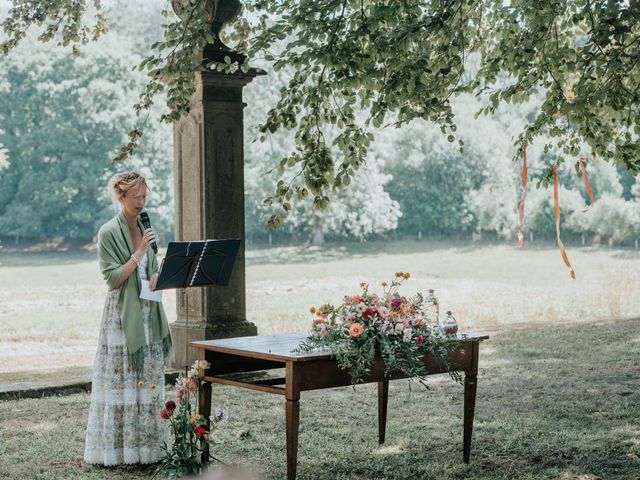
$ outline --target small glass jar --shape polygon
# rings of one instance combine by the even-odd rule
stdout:
[[[456,320],[453,316],[451,311],[447,311],[445,316],[443,320],[440,324],[442,331],[446,334],[456,334],[458,331],[458,325]]]
[[[428,294],[426,299],[426,303],[428,311],[427,313],[430,322],[434,325],[439,325],[439,302],[435,294],[434,289],[428,289]]]

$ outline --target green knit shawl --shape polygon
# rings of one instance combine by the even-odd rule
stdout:
[[[118,309],[126,341],[130,363],[140,378],[142,373],[143,361],[143,348],[146,344],[142,313],[142,301],[139,297],[141,288],[141,281],[138,272],[134,271],[123,283],[119,288]],[[98,254],[101,272],[110,290],[114,289],[124,264],[129,260],[133,251],[133,245],[128,224],[122,210],[118,215],[103,225],[98,231]],[[150,318],[150,324],[153,343],[162,342],[165,358],[169,356],[171,352],[172,341],[169,327],[161,302],[151,301]],[[147,267],[147,278],[159,271],[156,255],[150,247],[147,251],[148,260]],[[140,219],[138,218],[138,227],[144,232]]]

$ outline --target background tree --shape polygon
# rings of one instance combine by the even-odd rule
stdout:
[[[170,134],[168,124],[149,129],[137,154],[124,165],[111,165],[110,154],[123,140],[123,127],[130,119],[129,107],[146,80],[142,74],[131,72],[131,66],[141,57],[133,51],[127,35],[112,33],[103,36],[101,44],[90,45],[74,58],[63,48],[42,49],[30,34],[22,45],[3,58],[0,74],[0,140],[6,155],[5,167],[0,174],[0,235],[38,239],[58,237],[88,240],[95,235],[96,227],[111,215],[106,187],[107,180],[117,169],[136,168],[148,176],[152,185],[151,206],[155,214],[154,223],[161,233],[168,234],[172,231],[172,196],[164,185],[171,180],[170,144],[164,140]],[[153,112],[156,123],[159,115]]]
[[[410,124],[395,136],[388,155],[387,170],[393,176],[393,180],[389,185],[389,192],[392,198],[399,202],[403,216],[399,222],[399,230],[413,237],[419,233],[426,235],[450,236],[471,231],[476,227],[475,217],[470,210],[468,199],[470,192],[479,187],[483,178],[483,170],[475,151],[460,153],[439,131],[421,122]]]
[[[291,215],[280,236],[284,234],[293,240],[311,241],[315,245],[323,244],[326,236],[333,239],[340,238],[363,239],[397,229],[397,221],[401,214],[398,203],[391,199],[384,186],[392,179],[391,175],[383,172],[384,162],[381,158],[375,158],[359,172],[354,181],[353,187],[331,193],[329,206],[321,211],[314,208],[313,202],[304,196],[291,198],[287,203]],[[245,212],[248,237],[267,235],[266,223],[271,215],[283,208],[279,205],[262,202],[272,192],[280,171],[285,174],[283,183],[295,182],[295,173],[285,172],[280,162],[296,144],[292,134],[283,131],[265,138],[262,142],[258,141],[263,134],[258,130],[263,113],[273,107],[278,100],[280,90],[287,85],[289,76],[286,70],[275,72],[265,63],[268,81],[249,84],[245,91],[245,99],[251,107],[246,110],[245,123],[247,145],[245,157]]]
[[[257,81],[248,87],[248,139],[263,137],[264,142],[247,145],[247,224],[249,233],[264,234],[261,223],[269,217],[271,227],[280,226],[288,213],[292,220],[284,233],[292,238],[309,235],[321,218],[340,218],[332,236],[350,235],[346,216],[304,210],[310,204],[323,208],[342,199],[348,202],[351,189],[364,183],[355,176],[368,157],[386,178],[374,198],[393,190],[398,200],[411,190],[426,196],[421,202],[404,202],[397,233],[414,236],[417,224],[423,225],[426,205],[433,216],[432,229],[444,228],[451,232],[489,231],[507,239],[514,231],[519,169],[516,147],[527,141],[532,182],[547,185],[551,166],[558,162],[563,188],[560,199],[565,231],[629,242],[637,233],[598,232],[593,208],[583,215],[579,200],[587,197],[572,160],[584,154],[596,197],[607,195],[625,202],[605,202],[618,213],[637,203],[634,172],[637,168],[638,98],[638,2],[570,0],[565,2],[463,0],[403,2],[339,0],[264,3],[256,0],[245,2],[245,15],[231,36],[241,40],[237,47],[250,55],[250,64],[270,69],[270,79]],[[120,158],[125,158],[141,145],[135,162],[170,183],[171,162],[155,160],[169,156],[170,143],[152,118],[175,119],[187,110],[193,68],[204,67],[231,72],[249,65],[194,63],[193,52],[212,39],[206,30],[203,0],[183,0],[180,18],[163,10],[170,2],[156,0],[142,3],[112,2],[105,13],[115,31],[104,37],[106,49],[121,52],[117,76],[107,67],[102,80],[118,84],[128,78],[144,91],[141,99],[124,87],[108,97],[116,112],[135,102],[142,117],[121,116],[120,126],[146,125],[144,138],[135,128]],[[106,25],[100,3],[44,1],[35,3],[16,3],[3,19],[0,40],[4,53],[14,50],[32,24],[42,25],[37,34],[81,55],[95,55],[88,41],[104,33]],[[540,237],[548,235],[554,223],[548,217],[550,191],[529,194],[526,228]],[[148,120],[144,109],[152,108],[154,96],[164,88],[157,77],[147,77],[143,72],[160,67],[172,78],[167,90],[168,112],[155,112]],[[3,182],[12,174],[11,184],[18,182],[17,167],[4,167]],[[130,77],[123,63],[140,64],[141,74]],[[87,100],[70,87],[69,79],[56,86]],[[152,20],[142,31],[133,19],[143,17]],[[166,195],[163,218],[170,220],[170,195]],[[92,61],[110,63],[109,56],[97,56]],[[597,162],[601,158],[614,160],[612,166]],[[92,128],[84,119],[79,131]],[[449,195],[456,206],[440,201]],[[477,121],[472,118],[479,111],[486,115]],[[153,54],[142,60],[151,43]],[[399,134],[394,125],[410,129]],[[159,188],[154,193],[170,192],[171,188]],[[20,213],[15,205],[9,217]],[[97,76],[89,83],[100,86]],[[443,219],[456,219],[450,226]]]
[[[500,104],[526,102],[533,96],[541,96],[543,102],[518,137],[517,144],[531,143],[539,136],[546,135],[545,150],[559,152],[549,156],[544,178],[548,181],[553,165],[578,156],[584,143],[593,157],[613,160],[636,172],[640,163],[637,153],[636,135],[640,118],[638,88],[640,73],[637,50],[639,7],[638,2],[573,0],[562,2],[512,1],[508,6],[501,1],[421,1],[401,4],[381,1],[263,2],[257,0],[246,4],[260,16],[260,21],[244,25],[249,33],[248,51],[253,54],[265,53],[280,38],[292,39],[280,57],[272,57],[276,68],[292,68],[295,73],[279,103],[268,115],[263,130],[294,129],[298,145],[287,162],[304,173],[305,184],[321,207],[324,192],[343,183],[365,159],[371,125],[378,126],[386,122],[398,126],[420,117],[436,124],[454,141],[457,127],[450,100],[463,92],[490,96],[483,113],[495,112]],[[480,52],[480,65],[473,80],[465,81],[465,69],[471,52]],[[328,141],[322,134],[324,125],[337,125],[341,133]],[[331,157],[324,145],[333,140],[341,149],[340,157]],[[353,112],[355,104],[368,111],[367,119],[361,124]],[[283,201],[283,192],[277,192],[276,199]]]
[[[262,131],[272,133],[280,129],[292,129],[297,143],[282,165],[299,173],[298,181],[284,189],[278,186],[273,199],[284,207],[291,189],[300,196],[306,191],[320,209],[328,204],[327,192],[345,186],[365,160],[373,136],[368,126],[403,125],[418,117],[435,123],[455,142],[456,122],[450,100],[464,91],[477,95],[489,93],[490,102],[482,112],[495,112],[501,103],[522,103],[536,95],[542,95],[542,105],[518,136],[516,144],[531,143],[541,134],[547,135],[546,150],[559,149],[558,154],[548,157],[553,164],[577,157],[585,144],[593,158],[613,160],[635,174],[640,164],[637,141],[640,125],[639,94],[640,68],[638,47],[640,2],[623,0],[574,0],[542,2],[535,0],[425,0],[399,3],[382,0],[265,1],[246,0],[246,14],[237,28],[238,47],[252,58],[265,57],[276,69],[289,68],[293,74],[277,105],[268,113]],[[205,1],[183,0],[179,20],[165,23],[165,37],[153,45],[154,52],[139,65],[143,69],[161,68],[169,77],[167,101],[171,111],[163,117],[170,122],[186,112],[193,88],[190,75],[195,66],[192,53],[214,39],[205,25]],[[3,23],[3,52],[15,47],[31,24],[45,25],[43,40],[54,39],[77,50],[78,45],[104,32],[100,2],[64,2],[45,0],[33,3],[16,3]],[[151,107],[154,96],[164,88],[158,77],[150,79],[135,110]],[[480,53],[480,66],[472,80],[464,76],[469,57],[474,51]],[[123,160],[137,145],[139,128],[130,131],[130,140],[117,157]],[[232,72],[249,66],[204,61],[204,67]],[[275,228],[283,223],[285,208],[269,222]],[[336,126],[338,134],[329,138],[322,133],[326,125]],[[275,57],[270,48],[283,40],[287,46]],[[356,106],[368,112],[363,122],[356,117]],[[554,165],[547,165],[545,176],[548,181]],[[332,155],[330,145],[337,147],[340,155]]]

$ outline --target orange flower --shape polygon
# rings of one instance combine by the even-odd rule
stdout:
[[[315,307],[311,307],[309,310],[311,314],[315,314],[316,313],[316,309]]]
[[[325,319],[319,318],[321,319],[317,319],[312,322],[316,325],[321,324],[325,324],[327,323]]]
[[[409,272],[405,272],[403,275],[403,277],[405,280],[410,278],[410,274]]]
[[[359,337],[364,331],[364,329],[362,325],[358,323],[352,323],[349,329],[349,332],[350,336],[355,337]]]

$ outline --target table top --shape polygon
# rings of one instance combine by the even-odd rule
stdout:
[[[190,342],[191,346],[195,348],[247,357],[281,361],[305,361],[325,359],[331,359],[331,353],[327,350],[299,353],[293,352],[311,335],[307,333],[283,333],[273,335],[237,337],[224,339]],[[475,342],[487,339],[490,336],[474,333],[457,333],[457,338],[462,342]]]

